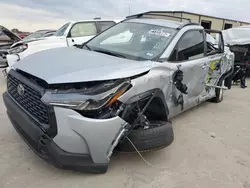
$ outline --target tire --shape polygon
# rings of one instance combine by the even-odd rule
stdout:
[[[229,91],[230,90],[232,85],[232,81],[233,75],[225,79],[225,86],[228,87]]]
[[[134,144],[138,151],[143,152],[162,149],[168,146],[172,143],[174,139],[174,135],[172,125],[171,123],[163,121],[153,121],[155,122],[151,122],[151,124],[158,125],[148,129],[139,129],[133,130],[129,136],[128,137],[132,142]],[[120,152],[136,152],[136,151],[128,139],[125,138],[123,142],[119,143],[117,149]]]
[[[223,101],[224,90],[219,88],[216,88],[215,90],[216,96],[209,101],[216,103],[219,103]],[[218,86],[222,86],[223,85],[225,81],[224,80],[220,80],[218,83]]]

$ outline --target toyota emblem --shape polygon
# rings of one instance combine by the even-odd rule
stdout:
[[[23,95],[25,90],[22,84],[19,84],[17,88],[18,93],[21,97]]]

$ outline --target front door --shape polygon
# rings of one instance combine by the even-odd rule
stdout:
[[[211,94],[209,95],[214,95],[215,93],[215,88],[218,84],[219,81],[224,73],[228,71],[229,63],[228,59],[225,52],[224,51],[224,45],[223,38],[221,32],[217,31],[209,30],[205,30],[208,32],[212,34],[217,34],[217,41],[214,39],[212,35],[206,33],[206,54],[208,58],[209,69],[206,78],[206,83],[207,91]]]
[[[205,81],[209,68],[208,58],[205,55],[205,45],[204,34],[203,30],[190,30],[183,34],[174,50],[169,59],[171,66],[176,66],[175,70],[173,77],[172,97],[171,103],[169,108],[171,117],[176,115],[196,105],[205,100],[208,94],[206,90]],[[181,83],[176,79],[175,72],[182,72],[183,76]],[[187,88],[187,93],[180,90],[182,86]],[[179,83],[179,86],[175,83]]]
[[[87,41],[93,37],[98,33],[97,30],[97,28],[95,22],[77,22],[79,23],[75,23],[70,30],[67,38],[68,46],[72,46],[76,44],[79,45],[80,45]]]
[[[210,86],[214,85],[218,85],[217,84],[222,74],[222,61],[223,63],[222,55],[220,54],[214,54],[216,55],[208,56],[208,60],[209,68],[208,73],[206,77],[206,84],[207,86],[212,85]]]

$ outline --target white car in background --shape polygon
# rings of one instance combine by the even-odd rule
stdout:
[[[80,45],[95,36],[99,33],[114,25],[122,20],[104,19],[95,19],[91,20],[85,20],[68,22],[56,31],[53,36],[48,37],[41,39],[19,42],[12,45],[6,58],[7,58],[8,67],[4,70],[4,74],[7,74],[11,68],[15,63],[29,55],[33,54],[40,51],[56,48],[69,46]]]

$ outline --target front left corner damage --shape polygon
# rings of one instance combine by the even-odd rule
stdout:
[[[57,117],[58,131],[58,135],[54,139],[55,143],[59,145],[64,148],[64,150],[71,152],[75,147],[75,152],[80,151],[83,153],[88,152],[95,163],[101,164],[105,164],[109,163],[110,159],[110,154],[114,148],[112,146],[114,141],[116,140],[123,128],[127,123],[123,119],[118,116],[112,118],[106,119],[93,119],[84,117],[78,113],[73,110],[62,108],[55,107],[55,113]],[[67,139],[67,145],[62,146],[62,143],[66,143],[63,140]]]

